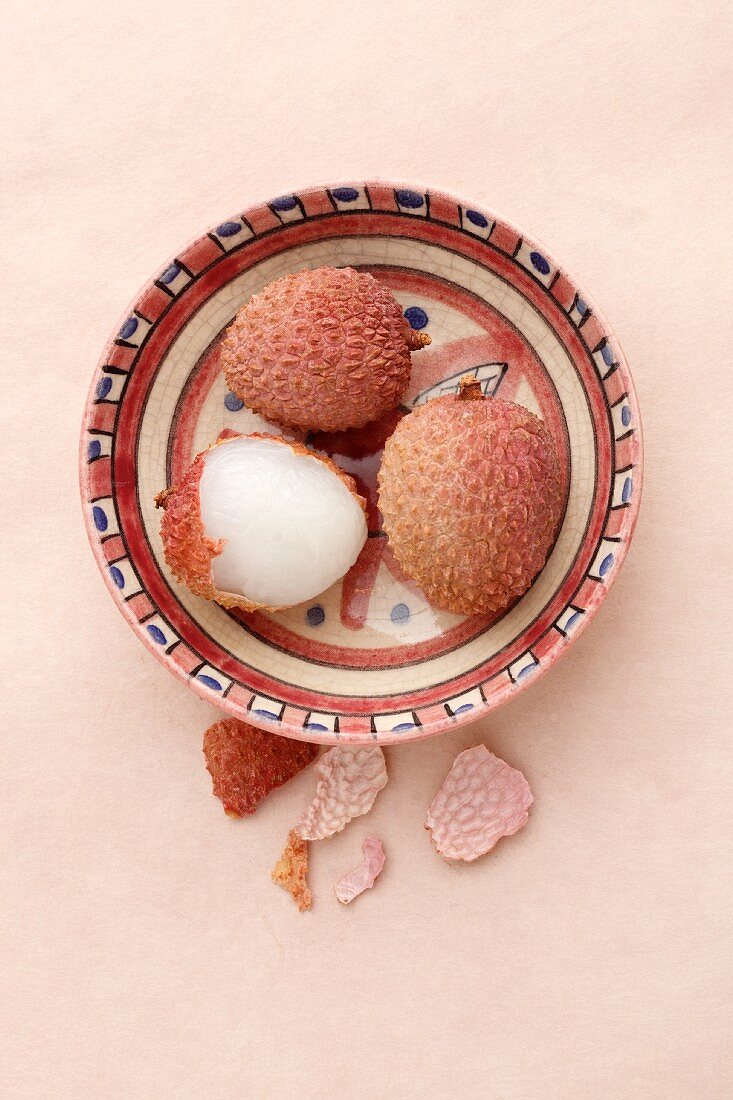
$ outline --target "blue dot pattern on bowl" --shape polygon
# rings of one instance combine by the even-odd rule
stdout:
[[[454,716],[457,716],[467,712],[473,709],[473,703],[464,703],[454,710]]]
[[[614,557],[613,553],[609,553],[604,558],[599,567],[599,573],[601,577],[605,576],[613,565]]]
[[[404,312],[404,316],[413,330],[420,330],[426,327],[428,323],[428,316],[424,309],[418,306],[410,306]]]
[[[136,331],[138,327],[138,321],[134,316],[130,316],[123,324],[119,333],[120,338],[127,341]]]
[[[294,209],[297,205],[297,199],[291,195],[286,196],[282,196],[275,199],[270,204],[273,209],[280,211],[288,211]]]
[[[223,223],[217,227],[215,231],[218,236],[227,237],[233,236],[241,232],[242,226],[235,222],[228,221]]]
[[[316,722],[309,722],[305,724],[305,728],[309,730],[321,732],[327,732],[328,730],[326,726],[320,723]]]
[[[626,477],[622,491],[621,499],[624,504],[628,503],[631,498],[632,492],[632,477]]]
[[[170,285],[180,273],[181,269],[178,264],[173,263],[161,274],[158,281],[166,285]]]
[[[601,355],[606,365],[612,366],[614,362],[613,352],[609,344],[604,344],[601,350]]]
[[[564,627],[564,631],[567,633],[574,625],[580,618],[582,613],[580,611],[576,611],[566,620]]]
[[[88,460],[91,461],[99,457],[101,453],[101,445],[100,441],[95,439],[89,442],[87,452]]]
[[[400,624],[407,622],[410,617],[410,609],[403,603],[397,603],[392,609],[390,613],[390,618],[393,623]]]
[[[530,254],[530,260],[534,268],[541,274],[545,276],[550,273],[550,265],[543,255],[536,251],[532,251]]]
[[[224,400],[225,407],[232,412],[236,412],[240,410],[244,407],[244,402],[232,392],[228,392],[225,397]]]
[[[537,666],[535,663],[531,663],[522,668],[516,675],[516,681],[528,675],[534,671]]]
[[[576,308],[579,313],[584,317],[588,312],[588,308],[586,304],[582,299],[578,298],[576,302]]]
[[[111,566],[109,571],[112,579],[115,584],[119,589],[123,589],[125,584],[124,576],[119,568],[115,566]]]
[[[104,510],[98,506],[94,506],[92,510],[93,518],[96,529],[101,533],[106,532],[108,525],[108,519]]]
[[[97,399],[104,399],[109,393],[112,387],[112,379],[109,375],[101,377],[97,385],[96,392]]]
[[[307,610],[306,615],[308,624],[315,627],[321,625],[325,620],[325,611],[321,605],[314,605]]]
[[[395,191],[395,197],[398,204],[403,207],[409,209],[419,209],[425,204],[424,196],[413,191],[400,189]]]
[[[334,188],[331,193],[336,200],[342,202],[352,202],[358,200],[359,193],[357,189],[349,187]]]
[[[631,421],[631,411],[628,405],[625,405],[621,411],[621,420],[624,427],[628,427]]]
[[[212,677],[202,673],[197,675],[196,679],[214,691],[221,691],[222,687],[221,683]]]
[[[161,629],[156,624],[149,624],[146,629],[149,635],[158,645],[165,645],[167,640],[165,635]]]
[[[488,227],[489,222],[485,215],[478,211],[469,208],[465,213],[466,219],[474,225],[480,228],[484,228]]]
[[[252,714],[264,719],[275,722],[279,721],[279,716],[276,714],[266,710],[257,708],[252,711]]]

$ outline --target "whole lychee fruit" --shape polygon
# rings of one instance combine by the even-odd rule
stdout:
[[[174,575],[196,594],[230,608],[274,610],[292,606],[318,595],[343,576],[354,563],[366,539],[365,501],[356,493],[354,481],[328,458],[276,436],[258,434],[223,438],[195,458],[178,484],[157,495],[156,504],[165,509],[160,528],[165,558]]]
[[[386,444],[379,474],[379,504],[391,548],[404,572],[419,585],[433,605],[460,614],[500,613],[528,589],[545,562],[557,531],[563,507],[563,486],[560,463],[553,441],[543,422],[524,407],[495,398],[484,397],[476,379],[463,379],[460,394],[433,399],[402,420]]]
[[[350,269],[325,267],[284,276],[252,297],[233,320],[221,344],[221,360],[228,387],[252,410],[279,424],[313,430],[334,431],[361,426],[395,408],[410,378],[410,352],[430,343],[430,336],[412,331],[392,293],[369,274]]]

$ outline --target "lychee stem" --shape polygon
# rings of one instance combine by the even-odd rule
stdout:
[[[407,342],[409,350],[414,351],[419,350],[432,343],[431,337],[427,334],[410,329],[407,335]]]
[[[172,487],[162,490],[153,498],[157,509],[162,507],[165,511],[169,498],[173,491]]]
[[[460,379],[458,396],[460,400],[468,401],[469,400],[479,400],[483,399],[485,395],[483,394],[480,381],[473,375],[465,375]]]

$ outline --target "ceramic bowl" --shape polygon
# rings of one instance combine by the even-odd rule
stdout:
[[[307,188],[249,208],[214,227],[164,265],[137,297],[105,348],[85,410],[80,453],[80,478],[85,518],[93,553],[117,606],[145,645],[183,682],[224,711],[290,736],[325,743],[359,741],[399,742],[431,736],[482,716],[537,681],[585,629],[618,573],[634,529],[641,493],[642,451],[639,411],[629,370],[618,342],[594,304],[544,248],[487,209],[440,191],[379,180]],[[475,372],[486,393],[522,403],[542,417],[554,435],[566,476],[567,498],[562,526],[546,565],[526,595],[498,619],[458,616],[436,610],[400,572],[379,529],[374,484],[384,431],[370,431],[345,448],[315,439],[358,479],[371,505],[371,538],[349,575],[314,601],[279,613],[232,613],[193,595],[173,578],[163,558],[154,495],[175,480],[191,458],[225,429],[275,431],[228,391],[218,365],[218,343],[234,314],[253,293],[285,273],[323,265],[351,265],[371,272],[393,290],[411,326],[429,331],[433,344],[415,355],[405,409],[456,389],[460,375]]]

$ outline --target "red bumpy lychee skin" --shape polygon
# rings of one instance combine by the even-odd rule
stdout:
[[[336,431],[363,425],[395,408],[410,378],[410,352],[431,343],[429,336],[412,331],[392,293],[369,274],[349,268],[322,268],[286,275],[254,295],[235,317],[221,344],[221,361],[228,386],[249,408],[282,425],[320,431]]]
[[[439,608],[462,614],[496,614],[506,609],[527,590],[543,566],[557,532],[563,508],[563,485],[560,465],[552,437],[542,421],[521,406],[495,398],[484,398],[475,379],[462,380],[460,394],[433,399],[402,420],[385,446],[379,477],[379,504],[391,548],[404,572],[422,588],[430,602]]]
[[[207,768],[212,778],[214,795],[220,799],[228,816],[239,817],[254,813],[261,801],[273,790],[283,785],[314,760],[318,752],[318,746],[267,732],[231,717],[216,722],[205,731],[203,745]]]

